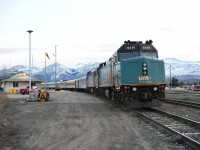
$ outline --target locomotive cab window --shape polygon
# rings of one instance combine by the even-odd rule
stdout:
[[[137,57],[139,56],[139,52],[137,51],[130,51],[132,52],[119,53],[119,59],[122,60],[128,59],[132,58]]]
[[[158,58],[158,55],[156,51],[141,51],[140,54],[141,57],[150,58]]]

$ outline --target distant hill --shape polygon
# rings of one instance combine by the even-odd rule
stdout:
[[[90,63],[88,64],[79,64],[74,68],[69,68],[60,64],[57,64],[57,81],[65,80],[69,80],[79,78],[87,75],[85,74],[92,69],[97,68],[99,64],[97,63]],[[55,80],[55,64],[53,64],[46,67],[47,77],[47,82],[54,82]],[[39,79],[44,80],[44,71],[42,71],[34,73],[34,77]]]
[[[179,60],[175,58],[166,58],[168,59],[164,59],[165,65],[166,82],[167,81],[169,81],[170,73],[170,65],[171,67],[171,75],[172,77],[176,77],[179,81],[181,81],[185,83],[195,83],[193,82],[199,83],[200,81],[200,61],[185,61]]]
[[[98,67],[99,63],[96,62],[94,63],[85,64],[81,63],[77,64],[74,68],[69,68],[63,65],[59,64],[57,64],[57,81],[65,80],[69,80],[79,78],[85,76],[87,72]],[[29,67],[24,66],[20,65],[18,65],[8,69],[4,69],[0,71],[0,77],[7,77],[18,72],[20,72],[22,71],[28,74],[29,74]],[[51,64],[46,67],[47,82],[54,82],[55,80],[55,64]],[[38,69],[40,68],[33,67],[33,77],[34,77],[43,81],[44,81],[44,68],[42,69]]]
[[[200,61],[185,61],[179,60],[175,58],[166,58],[168,59],[164,59],[165,65],[166,82],[169,82],[170,72],[170,65],[171,67],[171,75],[172,77],[176,77],[179,81],[182,81],[186,83],[190,82],[191,83],[197,82],[198,84],[200,81]],[[59,64],[57,64],[57,81],[65,80],[69,80],[79,78],[85,76],[87,72],[94,69],[98,67],[99,63],[95,62],[96,63],[91,63],[87,64],[81,63],[77,64],[74,68],[69,68],[63,65]],[[18,65],[8,69],[4,69],[0,71],[0,78],[4,76],[7,76],[15,73],[21,71],[28,73],[28,67],[20,65]],[[46,67],[47,73],[47,82],[54,82],[55,80],[55,64],[51,64]],[[44,68],[42,69],[35,67],[33,67],[33,76],[43,81],[44,81]]]

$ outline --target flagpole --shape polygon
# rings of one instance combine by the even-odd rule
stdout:
[[[56,47],[59,45],[55,45],[55,90],[56,92],[56,88],[58,87],[56,87],[57,77],[57,51]]]
[[[47,77],[46,68],[46,57],[50,60],[49,56],[47,52],[45,52],[45,70],[44,68],[45,76],[45,92],[46,90],[46,86],[47,78],[46,75]]]
[[[45,56],[45,92],[46,90],[46,54]]]

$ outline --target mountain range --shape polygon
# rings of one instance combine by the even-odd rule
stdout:
[[[94,63],[90,63],[86,64],[81,63],[77,64],[74,68],[69,68],[65,66],[58,63],[56,65],[56,80],[59,81],[66,80],[70,80],[78,78],[85,76],[87,72],[92,70],[98,67],[99,65],[99,63],[95,62]],[[7,77],[17,73],[18,72],[24,72],[28,74],[29,74],[29,68],[30,67],[21,65],[17,65],[7,69],[5,68],[0,71],[0,78],[7,78]],[[47,82],[54,82],[55,80],[55,64],[51,64],[51,65],[46,66],[46,78]],[[42,69],[35,67],[33,67],[32,70],[32,76],[43,81],[44,81],[45,70],[43,67]]]
[[[171,71],[171,77],[175,77],[180,81],[181,81],[185,83],[191,82],[189,83],[195,83],[193,82],[199,83],[200,81],[200,61],[185,61],[179,60],[175,58],[166,58],[168,59],[163,59],[165,63],[166,82],[169,82],[170,74]],[[76,67],[70,68],[60,64],[57,64],[57,81],[65,80],[69,80],[79,78],[85,76],[87,72],[96,68],[99,66],[99,65],[99,62],[91,63],[86,64],[80,63],[75,66]],[[18,65],[8,69],[4,69],[0,71],[0,77],[4,77],[21,71],[28,73],[29,68],[26,66]],[[55,64],[51,64],[46,67],[47,78],[47,82],[54,82],[55,80]],[[32,70],[33,77],[37,78],[43,81],[44,81],[44,68],[42,69],[35,67],[34,66]]]
[[[185,83],[200,83],[200,61],[185,61],[174,58],[166,58],[168,59],[164,59],[165,65],[165,70],[166,80],[168,83],[170,76],[170,69],[171,71],[171,77],[175,77],[176,78],[180,81],[184,82]]]

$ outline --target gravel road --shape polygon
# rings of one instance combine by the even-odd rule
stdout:
[[[53,150],[57,149],[62,150],[89,150],[93,149],[98,150],[129,150],[133,149],[142,150],[146,148],[139,144],[138,137],[134,133],[133,129],[132,124],[128,122],[126,116],[125,112],[119,110],[112,105],[90,95],[83,93],[74,92],[66,91],[60,92],[50,92],[50,102],[29,102],[24,105],[19,104],[14,113],[12,119],[18,131],[14,138],[15,138],[16,143],[15,149],[20,150]]]

